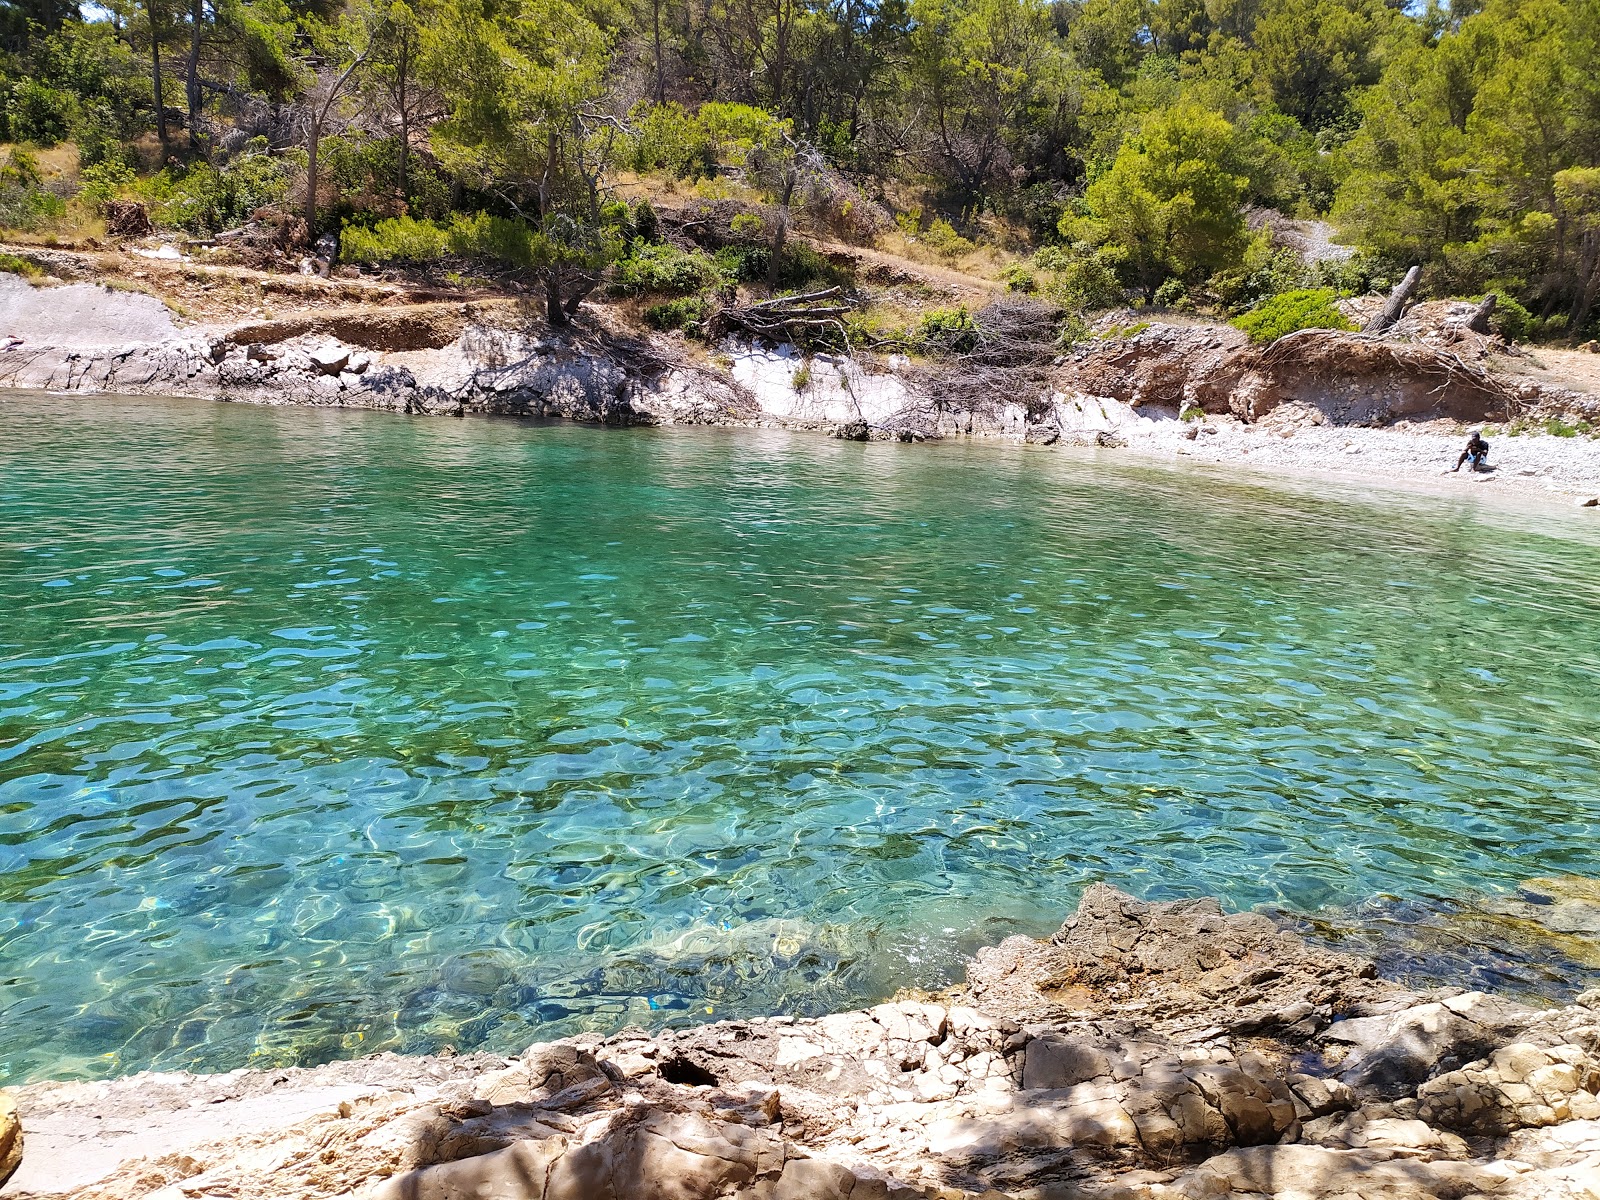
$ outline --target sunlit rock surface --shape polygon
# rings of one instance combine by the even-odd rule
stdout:
[[[101,1084],[36,1085],[17,1093],[30,1145],[6,1197],[362,1196],[373,1200],[706,1198],[1117,1197],[1123,1200],[1197,1200],[1233,1196],[1550,1200],[1600,1197],[1600,992],[1553,1010],[1451,988],[1417,994],[1378,977],[1369,963],[1305,941],[1260,914],[1225,915],[1213,901],[1148,904],[1096,885],[1051,942],[1012,938],[977,955],[964,988],[809,1020],[781,1017],[535,1045],[520,1057],[377,1058],[316,1068],[210,1076],[150,1075]]]

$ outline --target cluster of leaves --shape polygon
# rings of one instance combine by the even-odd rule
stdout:
[[[86,174],[85,185],[93,198],[111,198],[105,192],[131,191],[147,202],[156,223],[200,234],[240,226],[261,209],[286,203],[291,183],[302,161],[296,154],[268,155],[262,143],[216,167],[204,160],[168,167],[131,186],[126,172],[114,168]]]
[[[30,261],[9,253],[0,253],[0,272],[8,273],[22,276],[26,278],[35,278],[45,274],[39,267]]]

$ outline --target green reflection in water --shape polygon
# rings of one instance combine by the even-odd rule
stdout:
[[[1080,454],[997,447],[897,447],[748,432],[605,430],[144,401],[11,396],[0,406],[0,1080],[320,1059],[381,1049],[510,1048],[576,1030],[764,1011],[818,1011],[953,977],[964,951],[1013,931],[1046,932],[1096,877],[1152,897],[1219,893],[1231,904],[1314,910],[1386,894],[1425,901],[1558,872],[1592,873],[1600,786],[1600,548],[1581,515],[1536,521],[1404,495],[1371,502],[1327,484],[1288,489]]]

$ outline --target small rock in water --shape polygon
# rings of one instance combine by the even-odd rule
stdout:
[[[1591,508],[1600,507],[1600,497],[1589,497],[1577,501],[1577,507],[1584,508]]]

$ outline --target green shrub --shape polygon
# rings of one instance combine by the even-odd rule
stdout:
[[[940,256],[951,260],[959,258],[975,249],[975,244],[959,234],[949,222],[939,218],[920,234],[921,242]]]
[[[44,187],[36,158],[21,147],[14,147],[0,165],[0,226],[32,231],[65,215],[66,203]]]
[[[708,303],[700,297],[692,296],[679,298],[659,303],[646,308],[643,315],[645,322],[653,328],[662,331],[684,330],[690,337],[699,334],[710,309]]]
[[[519,267],[533,267],[537,256],[535,231],[524,221],[481,213],[471,217],[457,217],[450,227],[448,238],[450,251],[465,257],[487,257]]]
[[[792,372],[791,379],[791,386],[796,394],[803,394],[809,387],[812,381],[812,369],[809,361],[803,363]]]
[[[1162,308],[1182,307],[1187,298],[1187,288],[1183,280],[1174,277],[1166,280],[1158,287],[1152,300],[1156,306]]]
[[[105,159],[85,168],[80,172],[80,198],[98,209],[135,183],[137,178],[134,171],[119,159]]]
[[[765,224],[760,215],[752,212],[740,212],[733,216],[730,222],[730,231],[736,237],[742,239],[750,239],[757,238],[763,235],[765,228]]]
[[[618,295],[659,294],[689,294],[717,284],[723,279],[723,273],[716,261],[701,252],[686,252],[668,243],[650,243],[635,241],[629,254],[618,263],[617,275],[610,288]]]
[[[15,274],[30,278],[41,277],[44,273],[41,268],[27,260],[8,253],[0,253],[0,272]]]
[[[916,339],[923,348],[933,352],[962,353],[969,352],[976,347],[979,331],[976,321],[964,307],[931,309],[922,315],[917,330]]]
[[[9,123],[11,135],[15,140],[31,142],[49,148],[66,139],[77,114],[77,99],[71,92],[49,86],[35,79],[23,79],[12,87],[10,99]]]
[[[843,284],[850,281],[849,273],[836,268],[828,259],[807,244],[800,242],[790,242],[784,247],[779,273],[779,286],[787,288],[799,288],[817,284]]]
[[[1564,313],[1544,319],[1531,319],[1528,324],[1528,339],[1534,341],[1559,339],[1567,333],[1567,318]]]
[[[805,243],[791,242],[785,246],[778,276],[778,287],[792,290],[820,284],[833,285],[850,283],[850,273],[836,267],[827,259]],[[724,277],[741,282],[761,283],[766,281],[771,249],[765,245],[740,245],[722,246],[714,255],[714,262]]]
[[[367,228],[346,223],[341,234],[340,257],[346,262],[374,264],[396,261],[418,263],[432,262],[442,257],[450,246],[450,231],[433,221],[419,220],[405,216],[382,220]]]
[[[1506,292],[1498,289],[1494,293],[1497,298],[1495,310],[1490,319],[1491,328],[1502,337],[1511,341],[1524,340],[1527,336],[1534,320],[1530,311]]]
[[[646,242],[652,243],[659,240],[659,217],[648,198],[641,198],[634,207],[631,214],[631,224],[636,236]]]
[[[1248,334],[1253,342],[1260,344],[1269,343],[1297,330],[1308,329],[1349,330],[1353,328],[1336,307],[1337,294],[1331,288],[1291,290],[1269,298],[1232,321],[1235,326]]]
[[[108,103],[102,101],[90,101],[83,105],[81,114],[73,129],[72,135],[77,144],[80,168],[87,168],[115,161],[131,168],[136,165],[136,157],[122,130],[122,124]]]
[[[700,121],[691,116],[676,102],[661,105],[639,104],[630,113],[634,134],[631,149],[632,166],[639,171],[665,170],[677,178],[695,179],[716,174],[717,165],[716,147]]]
[[[1587,422],[1580,421],[1575,424],[1569,423],[1557,416],[1550,416],[1544,423],[1544,431],[1550,435],[1561,438],[1572,438],[1590,432],[1590,427]]]
[[[1041,290],[1051,299],[1066,308],[1092,311],[1116,307],[1126,302],[1126,293],[1117,274],[1116,252],[1082,246],[1067,247],[1052,246],[1041,249],[1034,257],[1035,268],[1049,274]]]
[[[1037,290],[1038,282],[1035,272],[1022,263],[1012,263],[1004,270],[1001,277],[1006,284],[1008,291],[1020,293],[1032,293]]]
[[[139,183],[138,190],[148,202],[153,220],[159,225],[197,232],[208,232],[235,227],[247,221],[259,208],[284,204],[295,160],[256,152],[238,156],[221,168],[199,161],[187,167],[170,167]]]

